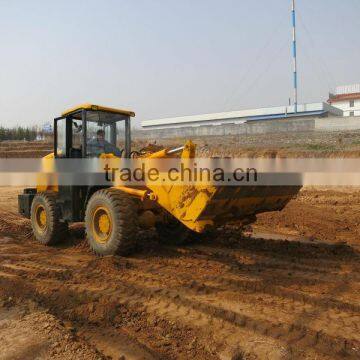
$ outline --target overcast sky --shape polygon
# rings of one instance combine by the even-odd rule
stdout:
[[[74,0],[48,1],[0,0],[0,103],[1,109],[0,124],[8,126],[38,124],[51,120],[65,109],[82,102],[86,102],[133,109],[137,115],[137,123],[146,119],[234,110],[256,107],[285,105],[292,94],[292,78],[290,0],[97,0],[78,1]],[[337,85],[360,82],[360,0],[298,0],[299,102],[315,102],[326,100],[329,90]]]

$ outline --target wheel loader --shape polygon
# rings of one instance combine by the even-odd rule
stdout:
[[[69,224],[76,222],[84,222],[89,246],[98,255],[128,254],[135,248],[140,228],[144,229],[155,228],[162,243],[169,244],[181,244],[195,234],[204,232],[233,221],[243,224],[253,221],[258,213],[280,210],[290,201],[299,190],[297,186],[220,186],[197,184],[181,184],[170,186],[150,183],[140,186],[119,186],[40,184],[35,188],[27,188],[18,198],[19,213],[31,220],[32,228],[35,238],[44,245],[53,245],[67,237]],[[90,104],[84,104],[68,110],[54,120],[54,152],[44,158],[49,159],[80,159],[107,156],[129,158],[135,156],[156,159],[171,157],[181,159],[195,158],[195,145],[189,140],[184,146],[176,148],[149,149],[139,152],[131,148],[131,118],[135,116],[135,112]],[[98,135],[105,136],[107,147],[100,147],[92,140]],[[123,149],[117,147],[119,143],[123,143]],[[118,131],[120,126],[124,131]],[[123,138],[119,139],[120,133]]]

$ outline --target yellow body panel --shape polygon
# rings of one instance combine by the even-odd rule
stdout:
[[[85,103],[74,107],[67,110],[62,113],[62,117],[70,114],[76,111],[83,110],[103,111],[117,114],[126,115],[132,117],[136,116],[134,112],[129,110],[119,109],[101,106],[88,103]]]
[[[58,188],[57,175],[54,170],[55,163],[54,162],[54,153],[51,153],[42,158],[42,167],[44,172],[38,174],[37,188],[37,192],[41,192],[50,191],[58,192]]]

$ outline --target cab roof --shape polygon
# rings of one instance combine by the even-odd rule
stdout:
[[[112,108],[93,104],[87,103],[86,103],[74,107],[64,111],[61,116],[66,116],[74,112],[76,112],[82,110],[86,110],[99,111],[108,112],[116,114],[126,115],[127,116],[133,117],[136,115],[133,111],[121,109]]]

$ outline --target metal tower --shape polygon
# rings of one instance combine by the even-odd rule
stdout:
[[[294,91],[294,110],[296,114],[297,112],[298,101],[297,78],[297,56],[296,35],[296,17],[295,4],[295,0],[292,0],[292,12],[291,10],[292,18],[293,39],[292,45],[293,61],[293,71]]]

